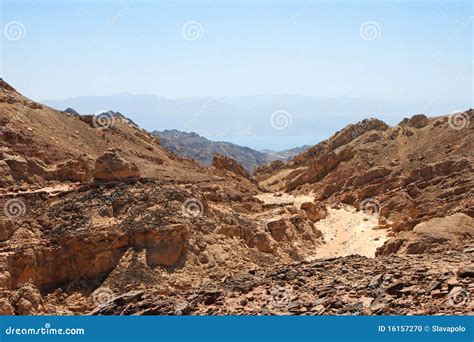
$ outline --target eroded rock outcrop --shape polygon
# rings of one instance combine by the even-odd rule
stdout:
[[[93,176],[96,180],[105,181],[118,180],[118,181],[131,178],[136,178],[140,176],[140,173],[137,165],[126,160],[120,156],[120,151],[116,149],[111,149],[106,151],[103,155],[98,158],[95,163],[95,168]]]

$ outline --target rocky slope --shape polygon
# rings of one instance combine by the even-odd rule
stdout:
[[[280,160],[287,161],[297,154],[303,151],[307,146],[276,152],[267,150],[265,151],[257,151],[250,148],[237,145],[232,143],[219,141],[217,142],[209,140],[193,132],[189,133],[176,130],[166,130],[162,131],[154,131],[152,134],[160,138],[162,146],[174,153],[180,156],[198,161],[206,165],[211,165],[214,156],[218,154],[226,156],[236,160],[239,163],[249,172],[253,172],[256,167],[266,164],[274,160]]]
[[[174,155],[160,146],[159,140],[126,120],[108,113],[104,116],[80,115],[56,111],[25,98],[1,80],[0,108],[1,134],[0,138],[2,181],[0,191],[0,281],[1,313],[29,314],[61,311],[51,311],[50,294],[60,291],[71,305],[64,313],[86,313],[90,303],[96,301],[95,290],[104,287],[119,293],[139,288],[163,291],[194,288],[199,281],[212,281],[246,269],[304,260],[307,251],[321,243],[321,235],[305,212],[291,206],[281,208],[286,218],[283,227],[267,228],[272,221],[271,212],[266,214],[261,201],[254,197],[259,191],[257,184],[238,163],[228,157],[215,157],[214,166],[207,167]]]
[[[246,274],[227,278],[220,282],[205,283],[193,291],[176,291],[165,296],[143,292],[133,292],[113,298],[103,306],[92,310],[92,314],[112,314],[221,315],[225,314],[238,315],[367,315],[393,314],[400,315],[472,314],[474,306],[468,295],[474,290],[472,280],[474,268],[462,265],[471,261],[467,254],[452,253],[439,260],[428,255],[422,255],[414,257],[386,257],[374,259],[358,256],[312,261],[289,266],[276,267],[269,270],[251,270]]]
[[[314,193],[317,201],[331,205],[348,204],[379,216],[380,227],[388,227],[395,233],[402,231],[411,231],[420,223],[438,216],[442,221],[445,216],[461,213],[469,217],[474,217],[473,193],[474,183],[474,127],[470,122],[474,120],[473,109],[453,115],[430,118],[423,115],[416,115],[409,119],[404,119],[398,126],[390,127],[377,119],[365,120],[345,128],[327,140],[316,145],[296,157],[288,163],[274,163],[257,169],[255,177],[263,188],[272,191],[285,191],[298,194]],[[380,253],[397,252],[397,248],[386,248]],[[464,231],[468,239],[473,235],[468,231]],[[453,223],[449,225],[454,228],[457,224]]]

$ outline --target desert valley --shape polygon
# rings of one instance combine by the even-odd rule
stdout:
[[[69,111],[59,111],[25,97],[5,81],[0,81],[0,313],[22,315],[50,314],[59,315],[295,315],[468,314],[474,312],[474,114],[472,109],[436,117],[416,113],[393,127],[373,117],[351,124],[320,143],[300,151],[290,158],[283,157],[248,170],[236,160],[221,154],[213,155],[211,166],[179,156],[163,147],[159,137],[141,128],[122,115],[82,115]]]

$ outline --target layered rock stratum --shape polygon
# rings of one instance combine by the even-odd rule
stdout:
[[[162,147],[158,139],[121,115],[111,112],[89,115],[57,111],[24,97],[5,81],[0,80],[0,314],[75,314],[263,314],[464,314],[472,312],[474,238],[473,225],[473,110],[431,118],[418,114],[392,128],[375,118],[349,126],[287,162],[279,161],[259,167],[253,177],[232,158],[216,154],[210,167],[180,157]]]

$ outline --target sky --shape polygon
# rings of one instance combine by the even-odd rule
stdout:
[[[464,109],[473,106],[473,17],[472,1],[250,1],[19,1],[3,0],[1,7],[1,76],[28,97],[37,100],[60,100],[80,96],[102,96],[119,93],[150,94],[170,98],[228,97],[269,94],[287,94],[334,98],[373,98],[392,101],[444,102],[449,108]]]
[[[314,96],[345,97],[391,97],[417,99],[444,98],[463,104],[472,92],[472,2],[347,1],[324,2],[312,1],[187,1],[19,1],[3,0],[2,5],[2,27],[12,21],[20,21],[24,27],[24,37],[11,41],[2,36],[2,76],[26,94],[37,99],[60,99],[82,95],[104,95],[123,92],[153,94],[168,97],[211,97],[285,93]],[[183,35],[183,25],[193,21],[198,23],[198,38]],[[360,26],[367,22],[375,22],[375,39],[369,34],[363,39]]]

